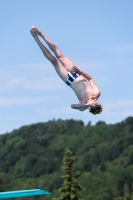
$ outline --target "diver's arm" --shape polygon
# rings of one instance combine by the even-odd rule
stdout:
[[[101,93],[99,89],[94,81],[90,75],[86,74],[86,73],[81,71],[80,75],[82,75],[88,80],[89,80],[90,83],[94,90],[94,92],[97,97],[99,97]]]
[[[90,83],[93,88],[94,88],[95,92],[99,97],[100,95],[100,91],[96,84],[92,78],[91,76],[84,72],[80,70],[75,66],[74,66],[71,71],[79,74],[80,75],[84,76]]]
[[[84,111],[85,110],[89,107],[94,106],[91,104],[73,104],[72,103],[71,108],[81,110],[79,111]]]
[[[90,81],[90,80],[93,78],[84,72],[80,70],[75,66],[74,66],[71,71],[79,74],[79,75],[83,75],[86,79]]]

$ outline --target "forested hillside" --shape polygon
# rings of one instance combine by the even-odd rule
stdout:
[[[112,200],[113,197],[117,197],[127,192],[129,193],[133,191],[133,117],[130,117],[120,123],[107,125],[103,122],[98,122],[94,127],[89,124],[86,127],[82,121],[68,120],[55,120],[43,123],[34,124],[29,126],[24,126],[17,130],[12,131],[11,133],[0,135],[0,191],[17,190],[26,189],[41,188],[47,190],[53,194],[44,198],[48,200],[58,196],[58,190],[62,184],[62,160],[67,149],[71,150],[76,158],[75,163],[75,170],[79,170],[81,174],[80,184],[85,188],[84,194],[83,195],[86,200]]]

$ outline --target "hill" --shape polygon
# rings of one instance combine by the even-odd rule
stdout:
[[[117,197],[124,194],[126,192],[133,192],[133,117],[130,117],[119,123],[108,125],[104,122],[99,121],[94,127],[89,124],[86,127],[82,121],[68,120],[56,120],[35,124],[28,126],[24,126],[17,130],[14,130],[10,133],[0,135],[0,191],[16,190],[37,188],[41,188],[52,192],[52,195],[44,197],[47,200],[51,199],[59,195],[57,189],[61,188],[62,181],[62,168],[61,170],[62,160],[67,149],[71,150],[76,158],[75,163],[75,169],[80,171],[81,175],[80,185],[85,188],[84,195],[85,199],[98,200],[112,200],[113,197]]]

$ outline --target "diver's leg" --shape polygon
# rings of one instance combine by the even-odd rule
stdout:
[[[31,33],[37,43],[42,51],[45,57],[51,62],[55,69],[58,74],[63,81],[65,82],[67,81],[67,77],[68,77],[67,71],[61,63],[52,55],[49,51],[40,41],[37,35],[35,34],[37,33]]]
[[[56,45],[48,38],[39,30],[35,27],[33,26],[31,29],[31,31],[35,32],[35,33],[43,38],[51,50],[53,51],[56,56],[66,69],[67,71],[71,71],[71,70],[75,65],[71,60],[64,56]]]

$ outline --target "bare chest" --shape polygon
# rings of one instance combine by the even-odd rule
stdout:
[[[84,102],[93,97],[94,95],[94,91],[92,87],[84,78],[80,77],[80,78],[78,77],[72,84],[71,86],[78,98],[80,102]]]

